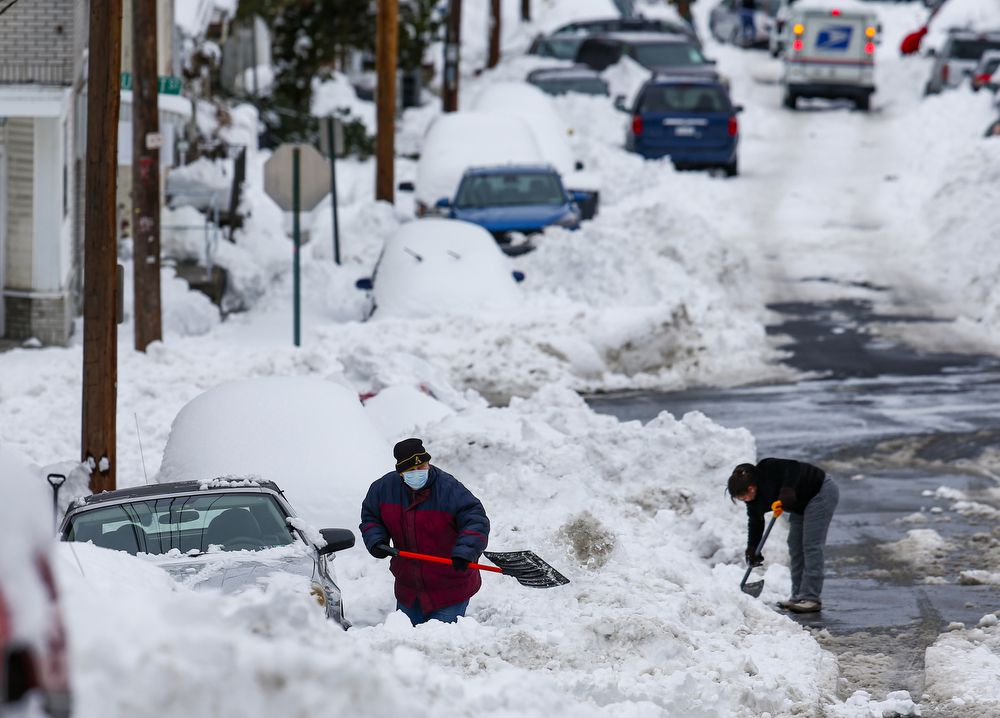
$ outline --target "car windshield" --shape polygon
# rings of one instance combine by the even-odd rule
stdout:
[[[550,37],[539,40],[534,49],[533,54],[545,57],[551,57],[560,59],[573,60],[584,37]]]
[[[676,86],[655,86],[647,88],[642,96],[639,107],[639,112],[727,112],[730,108],[730,104],[726,95],[720,88],[710,86],[688,85]]]
[[[985,74],[993,74],[997,69],[1000,64],[1000,57],[995,57],[981,63],[981,71]]]
[[[638,63],[646,67],[687,66],[704,64],[705,60],[701,53],[694,46],[683,43],[642,43],[634,46],[631,50],[630,54]]]
[[[467,208],[524,205],[561,205],[567,201],[558,176],[548,173],[513,173],[469,176],[463,180],[456,198],[456,208]]]
[[[547,93],[553,95],[559,95],[571,92],[594,95],[608,95],[608,89],[606,83],[599,78],[591,77],[589,78],[553,78],[536,80],[534,84]]]
[[[199,494],[141,500],[83,511],[73,517],[65,537],[68,541],[92,542],[97,546],[131,553],[163,554],[176,548],[183,553],[208,551],[210,546],[215,545],[225,550],[256,550],[290,544],[296,539],[287,524],[285,515],[272,497],[264,494],[222,493],[203,492]]]
[[[978,61],[987,50],[991,50],[1000,49],[1000,41],[982,40],[955,40],[951,49],[951,56],[957,59],[966,60]]]

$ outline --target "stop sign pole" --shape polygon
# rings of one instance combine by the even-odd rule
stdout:
[[[299,219],[300,209],[300,148],[295,146],[292,153],[292,201],[293,223],[293,334],[294,346],[299,347],[301,343],[301,305],[300,234]]]

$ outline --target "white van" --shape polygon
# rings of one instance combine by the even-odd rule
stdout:
[[[790,9],[782,30],[784,105],[794,110],[799,97],[842,98],[853,100],[858,109],[867,111],[870,107],[870,97],[875,92],[874,79],[874,56],[879,34],[878,20],[874,14],[865,10],[826,8],[796,3]]]

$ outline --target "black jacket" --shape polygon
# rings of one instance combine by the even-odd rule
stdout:
[[[826,475],[824,471],[808,463],[785,459],[765,458],[758,463],[757,492],[754,500],[746,504],[748,519],[748,550],[755,552],[764,530],[764,515],[771,510],[771,505],[778,500],[782,488],[790,488],[794,490],[794,501],[783,501],[783,510],[798,514],[803,513],[806,505],[819,491]]]

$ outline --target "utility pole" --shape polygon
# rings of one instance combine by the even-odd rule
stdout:
[[[500,54],[501,30],[501,0],[491,0],[491,15],[488,58],[487,67],[492,68],[499,64]]]
[[[522,21],[529,22],[531,21],[531,0],[521,0],[521,17]]]
[[[458,108],[459,78],[461,42],[461,22],[462,0],[450,0],[449,5],[444,48],[444,69],[442,99],[443,112],[456,112]]]
[[[87,203],[85,217],[83,383],[82,390],[82,460],[91,466],[90,488],[94,493],[114,489],[116,484],[117,309],[118,287],[116,225],[115,211],[121,56],[122,0],[102,0],[89,3],[89,58],[88,62],[86,175]]]
[[[132,36],[133,56],[133,159],[132,166],[134,317],[134,338],[136,351],[145,351],[149,344],[162,338],[160,270],[160,196],[159,150],[161,139],[158,129],[157,25],[156,0],[133,0]]]
[[[394,201],[394,146],[396,99],[396,85],[398,26],[398,0],[378,0],[377,10],[376,63],[377,85],[376,180],[375,194],[376,200]]]

